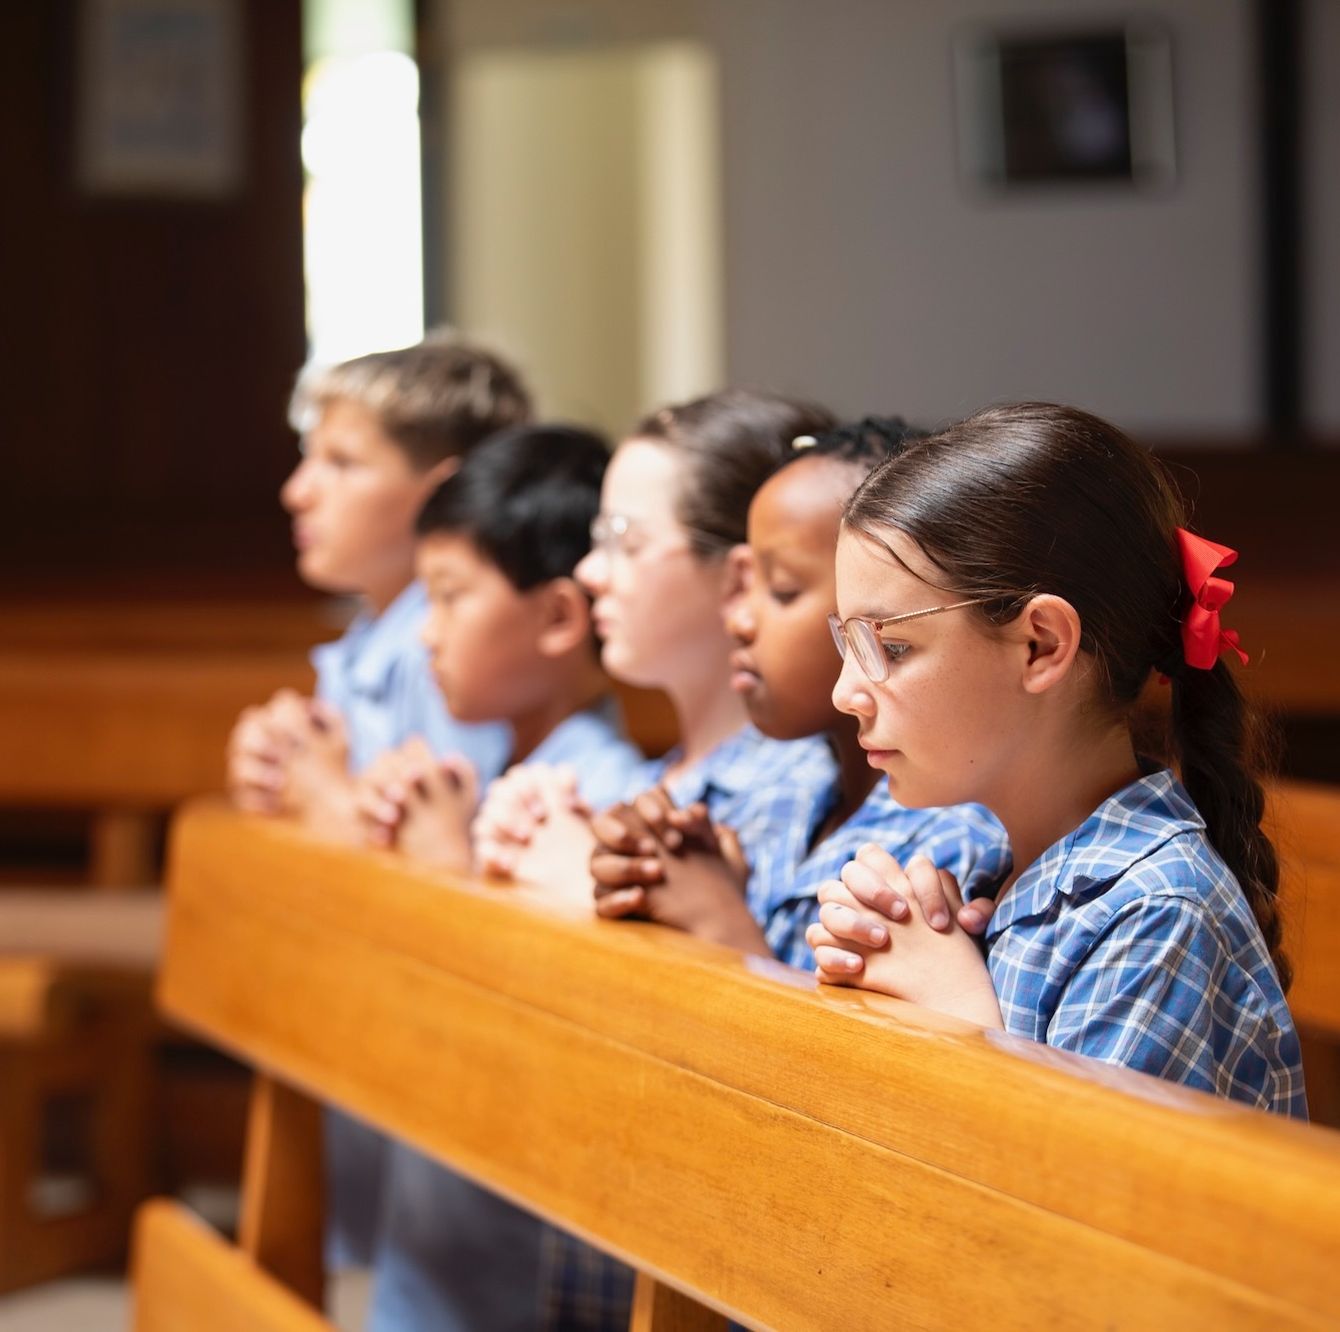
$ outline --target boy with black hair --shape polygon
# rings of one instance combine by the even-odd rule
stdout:
[[[476,450],[428,500],[418,518],[417,570],[430,606],[422,635],[435,679],[451,714],[462,722],[506,722],[514,739],[509,762],[533,761],[580,768],[580,793],[596,808],[616,798],[642,758],[625,737],[592,629],[589,599],[571,574],[587,551],[609,450],[592,432],[565,426],[535,426],[503,431]],[[368,841],[396,848],[420,863],[462,869],[470,868],[469,825],[480,794],[472,766],[452,755],[437,760],[417,738],[375,760],[360,782],[357,803]]]
[[[592,627],[589,599],[571,575],[588,547],[609,449],[588,431],[562,426],[533,426],[504,431],[477,448],[427,502],[418,519],[417,569],[430,603],[423,635],[438,684],[453,715],[464,721],[504,721],[515,739],[511,758],[574,767],[582,797],[598,809],[622,794],[643,758],[624,736]],[[542,1326],[538,1292],[543,1225],[537,1219],[401,1144],[390,1145],[369,1320],[371,1332],[412,1332],[416,1329],[528,1329]],[[428,865],[469,869],[468,828],[479,794],[471,766],[454,758],[436,759],[421,742],[412,742],[375,762],[359,783],[359,813],[368,839]]]

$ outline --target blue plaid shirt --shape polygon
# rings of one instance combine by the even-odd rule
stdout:
[[[776,828],[751,867],[748,896],[751,912],[762,927],[770,950],[782,961],[807,970],[814,965],[813,953],[804,937],[807,926],[818,917],[817,891],[822,883],[839,877],[842,869],[865,843],[875,842],[904,864],[917,853],[954,874],[966,896],[983,883],[995,888],[1010,867],[1008,842],[1002,825],[984,808],[976,805],[910,810],[893,800],[886,781],[880,780],[850,817],[810,850],[816,834],[840,797],[835,782],[804,819],[784,828]]]
[[[317,695],[337,708],[344,719],[349,741],[351,771],[360,772],[382,753],[417,735],[423,736],[434,754],[461,753],[475,765],[484,783],[499,775],[511,749],[510,728],[499,723],[466,724],[450,716],[432,674],[427,651],[419,637],[427,611],[427,595],[421,583],[413,582],[378,616],[359,614],[339,640],[316,647],[310,656],[317,675]]]
[[[709,752],[701,761],[666,785],[669,795],[681,808],[701,800],[712,821],[732,828],[751,867],[775,839],[791,837],[794,826],[810,822],[816,803],[831,798],[838,772],[829,746],[820,736],[782,742],[768,737],[749,724]],[[666,770],[675,761],[677,750],[649,762],[635,775],[628,791],[629,797],[663,782]]]
[[[1003,895],[987,931],[988,965],[1007,1031],[1304,1120],[1307,1116],[1299,1042],[1269,954],[1244,893],[1207,838],[1203,820],[1174,774],[1163,769],[1145,777],[1109,798],[1079,827],[1047,850]]]

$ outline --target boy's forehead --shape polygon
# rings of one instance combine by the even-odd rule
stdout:
[[[401,447],[385,429],[377,414],[355,399],[338,397],[313,405],[303,419],[304,440],[328,440],[375,449],[394,451],[398,455],[403,453]]]
[[[473,540],[464,533],[448,530],[442,530],[419,535],[416,544],[416,563],[421,578],[441,577],[445,573],[457,573],[476,569],[487,563]]]

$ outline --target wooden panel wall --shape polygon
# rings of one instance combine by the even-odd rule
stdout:
[[[294,456],[283,414],[290,383],[304,355],[300,164],[301,0],[241,0],[245,179],[236,195],[218,202],[112,198],[81,193],[75,179],[77,0],[12,0],[0,7],[0,85],[5,91],[0,146],[5,206],[0,212],[0,278],[6,346],[0,359],[0,434],[5,480],[0,487],[0,555],[8,584],[169,568],[181,576],[197,570],[288,569],[292,554],[274,495]]]

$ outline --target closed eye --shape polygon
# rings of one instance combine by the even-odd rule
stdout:
[[[881,640],[881,645],[886,659],[892,664],[901,661],[912,648],[908,642]]]

